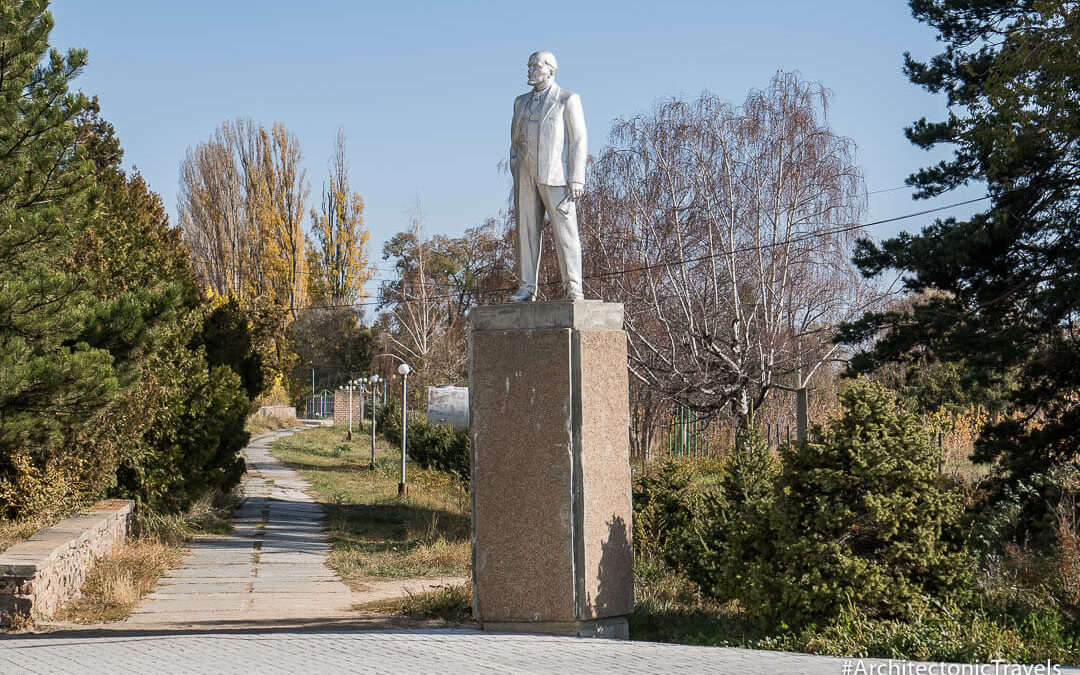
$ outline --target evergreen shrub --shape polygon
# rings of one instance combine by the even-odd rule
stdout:
[[[408,457],[424,468],[431,468],[449,473],[459,480],[467,484],[470,479],[471,447],[468,430],[455,430],[449,427],[429,424],[421,414],[413,414],[408,417],[408,432],[406,450]],[[392,444],[399,445],[401,441],[401,424],[400,405],[393,402],[379,408],[376,421],[377,427]]]
[[[818,440],[783,446],[771,522],[775,551],[775,573],[760,579],[772,619],[795,625],[833,620],[845,609],[854,608],[871,618],[903,619],[919,615],[930,605],[963,600],[970,586],[971,560],[952,537],[962,515],[962,498],[939,478],[937,453],[913,415],[899,408],[892,393],[883,387],[860,378],[841,394],[841,414],[811,433]]]
[[[937,470],[937,456],[914,416],[899,409],[891,393],[882,387],[860,379],[841,395],[842,412],[825,426],[813,429],[815,441],[786,444],[775,454],[751,425],[726,461],[719,484],[710,490],[697,487],[692,472],[677,464],[664,465],[656,477],[639,477],[635,484],[635,534],[639,555],[651,556],[695,582],[706,597],[721,603],[734,600],[766,629],[832,624],[845,612],[856,611],[871,620],[908,619],[947,603],[962,607],[970,598],[972,561],[957,543],[962,506],[960,495],[941,480]]]
[[[664,569],[677,569],[693,580],[701,582],[705,576],[703,570],[712,566],[712,552],[702,536],[710,513],[710,494],[700,488],[695,481],[694,467],[685,460],[669,459],[661,464],[657,471],[639,473],[634,480],[632,493],[633,507],[633,540],[637,562]]]

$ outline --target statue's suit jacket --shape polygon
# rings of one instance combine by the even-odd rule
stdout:
[[[578,95],[553,83],[540,113],[537,183],[550,185],[584,184],[587,155],[587,137],[583,109]],[[517,97],[514,102],[511,135],[511,167],[516,181],[518,168],[519,150],[525,151],[520,138],[523,129],[522,118],[532,96],[531,91]]]

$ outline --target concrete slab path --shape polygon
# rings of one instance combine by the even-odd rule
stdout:
[[[355,614],[349,610],[354,602],[351,591],[325,563],[331,547],[323,530],[323,509],[304,491],[309,487],[298,474],[268,454],[271,442],[293,432],[279,431],[257,437],[243,450],[248,469],[242,481],[243,500],[234,515],[233,530],[227,535],[198,537],[179,569],[171,570],[156,589],[124,624],[125,629],[152,626],[194,627],[258,625],[267,622],[304,622],[339,619]]]

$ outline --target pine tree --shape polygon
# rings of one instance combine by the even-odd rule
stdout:
[[[83,475],[83,488],[98,495],[106,487],[116,496],[132,497],[157,510],[181,510],[210,489],[227,490],[237,482],[245,466],[237,454],[249,438],[243,428],[249,403],[262,389],[262,370],[245,317],[235,300],[208,304],[200,293],[195,268],[177,229],[171,228],[161,200],[138,174],[129,175],[119,167],[123,152],[110,124],[99,117],[95,100],[79,122],[79,138],[95,165],[94,178],[101,191],[101,203],[80,241],[81,273],[103,308],[92,331],[93,344],[111,352],[122,392],[88,423],[71,427],[65,443],[66,452],[80,456],[96,473]]]
[[[891,269],[902,273],[908,291],[922,294],[911,310],[869,315],[846,330],[845,339],[853,344],[878,335],[877,346],[854,361],[855,370],[866,371],[909,354],[961,363],[979,387],[1016,377],[1009,399],[1015,416],[987,428],[977,446],[977,460],[1000,462],[1005,480],[1020,481],[1080,456],[1080,331],[1075,324],[1080,310],[1080,100],[1075,95],[1080,86],[1080,5],[1060,0],[910,0],[915,18],[937,29],[946,49],[925,63],[906,55],[906,73],[914,83],[947,97],[949,115],[942,121],[919,120],[906,130],[909,140],[921,147],[953,146],[954,156],[908,178],[920,197],[931,197],[971,182],[986,182],[990,208],[966,220],[944,219],[914,235],[906,233],[877,245],[863,241],[855,259],[866,275],[880,274]],[[1026,503],[1026,522],[1035,523],[1054,500],[1041,493]]]
[[[842,414],[811,435],[820,440],[790,444],[781,448],[782,471],[778,479],[771,519],[773,559],[754,568],[746,585],[757,590],[763,609],[793,625],[835,619],[843,609],[853,606],[877,618],[909,618],[928,608],[930,601],[961,600],[967,588],[970,561],[951,541],[961,513],[960,499],[939,480],[936,454],[914,416],[899,409],[890,391],[860,378],[841,395]]]
[[[81,458],[60,451],[64,429],[93,417],[116,395],[119,385],[109,350],[91,345],[92,333],[104,308],[78,272],[80,261],[77,246],[90,221],[99,193],[92,183],[92,165],[77,138],[76,119],[90,105],[85,95],[68,92],[69,83],[86,63],[86,52],[75,48],[64,55],[47,47],[53,21],[45,2],[0,0],[0,157],[0,511],[10,516],[46,505],[77,501],[86,469]]]

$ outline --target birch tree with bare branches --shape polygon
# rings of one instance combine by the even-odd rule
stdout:
[[[420,204],[416,203],[410,211],[410,229],[394,237],[386,246],[384,258],[395,257],[399,280],[384,288],[382,305],[388,308],[393,321],[393,330],[387,332],[395,350],[421,374],[431,374],[439,347],[445,347],[449,305],[437,285],[432,267],[436,262],[430,256],[431,243],[422,232],[423,213]]]
[[[875,295],[849,261],[865,208],[865,189],[852,142],[829,130],[825,89],[780,72],[764,90],[751,92],[739,108],[706,93],[694,101],[674,99],[658,105],[652,113],[615,122],[610,145],[593,165],[590,192],[581,205],[587,282],[593,295],[625,302],[631,376],[663,398],[707,414],[730,409],[740,426],[776,392],[803,390],[822,367],[837,356],[832,336],[838,322],[860,315]]]
[[[417,384],[460,384],[467,378],[467,314],[472,307],[485,302],[505,302],[513,276],[512,238],[507,236],[506,224],[491,218],[478,227],[466,229],[462,237],[425,236],[422,230],[422,213],[418,205],[412,210],[410,228],[394,236],[384,247],[383,258],[395,262],[397,278],[382,285],[379,306],[385,311],[381,320],[387,342],[387,349],[409,362],[416,372],[415,376]]]

